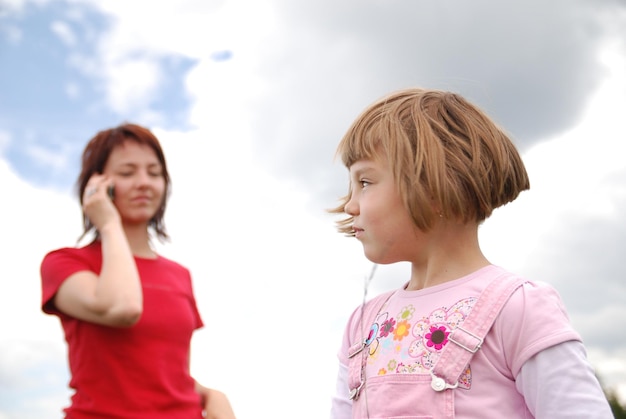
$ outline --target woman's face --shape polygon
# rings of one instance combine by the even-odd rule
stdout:
[[[104,168],[104,174],[111,178],[114,184],[114,202],[124,224],[148,224],[160,208],[164,198],[165,190],[165,183],[162,166],[154,150],[150,147],[131,140],[127,140],[113,149]]]

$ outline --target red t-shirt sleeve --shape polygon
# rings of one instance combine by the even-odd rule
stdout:
[[[50,252],[46,254],[40,266],[40,270],[42,289],[42,296],[41,307],[44,312],[48,314],[61,314],[54,305],[53,299],[60,286],[68,277],[77,272],[85,270],[90,271],[94,269],[88,261],[77,254],[76,249],[64,248]]]
[[[187,270],[189,281],[189,293],[194,314],[195,325],[195,329],[201,329],[204,325],[201,315],[197,306],[197,302],[196,301],[192,283],[191,274]]]

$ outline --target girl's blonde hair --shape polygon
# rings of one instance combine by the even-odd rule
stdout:
[[[457,94],[443,91],[412,88],[395,92],[377,101],[364,110],[345,134],[337,149],[337,154],[348,169],[358,160],[386,158],[393,171],[396,184],[416,226],[425,232],[432,227],[435,217],[457,219],[464,223],[484,221],[497,208],[516,199],[519,194],[530,187],[528,176],[519,153],[510,139],[484,112]],[[337,222],[339,232],[352,235],[353,216]],[[344,213],[351,194],[351,185],[349,193],[340,200],[340,205],[329,212]]]

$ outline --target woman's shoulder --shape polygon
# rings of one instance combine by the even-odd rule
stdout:
[[[83,246],[66,247],[62,247],[51,250],[43,256],[43,262],[53,259],[69,257],[70,258],[91,258],[95,256],[99,256],[101,252],[100,242],[92,242],[88,244]]]

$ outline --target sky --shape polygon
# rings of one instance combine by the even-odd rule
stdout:
[[[284,0],[178,0],[117,2],[101,0],[0,0],[0,230],[0,419],[60,418],[69,398],[66,348],[58,318],[41,313],[39,265],[47,250],[74,245],[81,232],[81,213],[73,190],[83,146],[98,131],[127,121],[148,125],[163,143],[173,184],[165,220],[172,242],[156,244],[159,252],[186,265],[192,272],[196,297],[206,327],[194,333],[191,372],[200,383],[226,391],[239,418],[327,418],[337,370],[336,356],[346,319],[364,297],[364,283],[372,265],[364,258],[360,244],[335,232],[334,217],[327,212],[347,190],[347,171],[334,156],[336,146],[354,118],[371,102],[396,89],[415,86],[456,91],[474,102],[509,132],[519,148],[530,175],[531,189],[495,213],[479,230],[483,251],[492,262],[533,279],[550,283],[561,293],[575,328],[581,333],[591,362],[605,386],[626,399],[626,287],[623,251],[626,247],[626,161],[624,157],[626,93],[626,3],[622,0],[487,1],[359,0],[300,2]],[[367,292],[367,298],[408,281],[409,265],[379,266]]]

